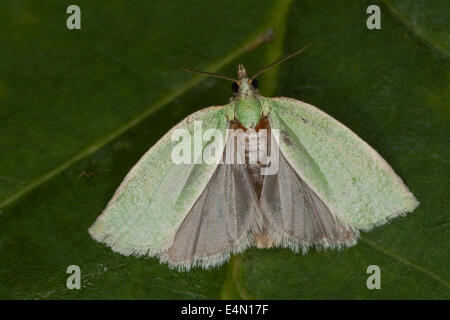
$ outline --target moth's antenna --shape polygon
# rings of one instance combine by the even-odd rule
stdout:
[[[252,80],[262,73],[274,66],[287,60],[299,54],[305,50],[309,45],[306,45],[301,49],[290,54],[272,63],[262,69],[252,76],[251,79]]]
[[[232,81],[237,83],[238,81],[237,79],[233,79],[233,78],[222,75],[209,72],[194,70],[182,67],[181,69],[187,72],[192,73],[201,74],[213,77],[220,78],[227,80]]]

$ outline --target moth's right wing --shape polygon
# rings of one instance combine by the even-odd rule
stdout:
[[[89,229],[90,235],[96,240],[109,246],[115,251],[125,255],[142,255],[146,254],[152,256],[166,252],[173,244],[177,230],[206,187],[217,167],[218,163],[212,164],[203,163],[199,164],[174,164],[171,156],[173,148],[180,143],[171,139],[172,133],[177,129],[186,129],[190,136],[194,137],[194,121],[202,121],[203,132],[208,129],[216,129],[221,132],[224,141],[228,125],[227,108],[223,107],[212,107],[201,110],[187,117],[173,128],[154,145],[139,161],[128,174],[103,212]],[[201,152],[212,142],[202,140]],[[221,157],[225,141],[221,150],[217,150]]]

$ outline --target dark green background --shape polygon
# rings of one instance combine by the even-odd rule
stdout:
[[[17,1],[0,2],[0,298],[29,299],[84,299],[88,298],[161,299],[250,298],[261,299],[450,299],[449,243],[450,239],[449,197],[450,95],[450,6],[447,0],[321,1],[87,1]],[[91,239],[86,231],[102,210],[125,175],[142,154],[176,123],[192,112],[208,106],[226,104],[231,94],[230,83],[223,80],[190,75],[179,70],[181,66],[220,72],[234,77],[237,63],[244,63],[250,73],[305,44],[311,45],[303,54],[260,77],[261,93],[267,96],[288,96],[316,105],[348,126],[377,150],[403,179],[422,204],[412,213],[363,235],[357,246],[341,251],[312,251],[304,256],[284,249],[248,250],[220,268],[208,271],[196,269],[188,273],[179,273],[153,259],[121,256]],[[71,3],[81,6],[82,30],[66,29],[66,9]],[[82,274],[82,290],[66,289],[66,268],[73,264],[80,266]],[[381,290],[368,290],[366,268],[374,263],[382,268]],[[366,9],[372,3],[381,7],[381,30],[368,30]],[[261,39],[270,27],[274,30],[273,41],[263,43]]]

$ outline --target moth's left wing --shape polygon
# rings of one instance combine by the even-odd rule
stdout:
[[[418,202],[402,181],[383,158],[365,142],[349,129],[335,119],[313,106],[297,100],[288,98],[259,98],[265,111],[270,109],[269,116],[271,128],[280,130],[280,151],[298,175],[338,219],[354,229],[368,230],[377,225],[382,224],[394,217],[413,210],[417,207]]]

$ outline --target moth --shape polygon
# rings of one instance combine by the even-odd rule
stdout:
[[[302,101],[284,97],[268,98],[258,94],[256,77],[269,68],[300,53],[302,49],[271,64],[249,78],[243,65],[238,66],[237,79],[212,73],[186,69],[190,72],[199,73],[232,81],[234,95],[226,105],[208,107],[188,116],[174,127],[147,151],[127,175],[102,213],[88,230],[92,238],[109,246],[113,251],[126,255],[157,257],[171,267],[186,271],[193,267],[207,268],[220,266],[233,255],[253,246],[260,248],[284,247],[305,253],[311,248],[343,248],[355,245],[361,231],[367,231],[393,218],[414,210],[419,203],[401,179],[378,153],[348,128],[332,117],[315,107]],[[170,138],[180,128],[193,135],[197,122],[202,122],[203,129],[213,129],[222,134],[224,141],[218,155],[226,155],[230,140],[230,130],[238,129],[242,132],[267,130],[266,139],[256,145],[278,151],[277,169],[275,173],[262,175],[261,170],[268,165],[258,160],[252,163],[203,162],[175,163],[171,156],[179,141]],[[207,149],[210,141],[202,141],[200,147],[202,152]],[[248,161],[250,143],[245,143],[245,157]],[[276,129],[279,134],[278,139],[271,139]]]

